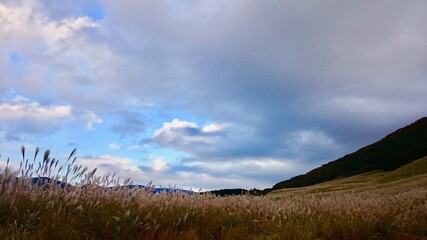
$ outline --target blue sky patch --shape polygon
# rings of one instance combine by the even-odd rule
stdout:
[[[84,4],[82,9],[82,13],[92,19],[96,21],[98,20],[102,20],[105,16],[106,14],[105,9],[101,4],[94,2],[90,2],[85,4]]]

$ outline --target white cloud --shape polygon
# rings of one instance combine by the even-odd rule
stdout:
[[[202,132],[218,132],[224,129],[226,125],[227,124],[211,124],[207,125],[202,128]]]
[[[23,2],[7,6],[7,5],[0,3],[0,14],[2,22],[0,26],[0,34],[3,36],[0,41],[6,41],[10,45],[11,44],[25,50],[25,44],[30,44],[31,47],[35,41],[40,44],[46,44],[49,46],[55,46],[60,41],[69,37],[76,31],[86,27],[95,28],[99,26],[87,17],[68,18],[60,20],[54,20],[48,19],[46,15],[36,7],[40,4],[36,1],[23,1]]]
[[[15,120],[32,119],[39,121],[41,120],[44,121],[54,120],[60,118],[64,118],[71,117],[72,107],[67,105],[63,106],[41,106],[38,102],[33,102],[23,101],[23,98],[18,101],[10,102],[4,102],[0,104],[0,119],[7,121]]]
[[[99,176],[116,173],[116,177],[121,177],[121,179],[128,178],[135,180],[140,180],[140,177],[143,173],[134,163],[132,159],[128,158],[116,157],[108,155],[103,155],[95,157],[84,157],[79,159],[78,163],[85,167],[88,167],[89,170],[97,169],[96,175]]]
[[[83,115],[82,114],[82,118],[86,123],[86,130],[94,130],[93,126],[94,124],[98,124],[103,122],[103,120],[94,113],[90,111],[85,111]]]
[[[166,169],[167,167],[167,163],[161,156],[154,159],[153,163],[153,167],[152,167],[154,171],[162,171]]]
[[[132,145],[125,148],[128,150],[133,151],[138,150],[142,150],[143,148],[143,146],[137,145]]]
[[[301,131],[297,131],[293,133],[291,133],[292,137],[292,140],[299,144],[303,144],[305,145],[309,144],[323,146],[333,146],[335,143],[333,139],[323,133],[318,131],[302,130]]]
[[[116,144],[109,144],[108,147],[113,150],[117,150],[121,149],[121,146]]]
[[[181,121],[178,119],[174,119],[170,122],[167,122],[163,123],[163,127],[155,132],[154,137],[157,137],[170,131],[172,131],[175,129],[195,128],[197,128],[197,124],[195,123],[190,122],[186,121]]]
[[[188,150],[188,148],[207,147],[213,144],[218,140],[221,133],[226,130],[226,129],[224,124],[212,124],[200,127],[194,122],[182,121],[178,119],[175,119],[170,122],[165,122],[162,127],[156,131],[150,141],[159,145],[163,146],[172,147],[183,150]]]

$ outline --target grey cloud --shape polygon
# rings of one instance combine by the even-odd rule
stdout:
[[[427,90],[423,78],[412,73],[412,68],[426,63],[425,43],[420,40],[426,39],[425,30],[417,31],[411,24],[407,26],[414,40],[405,41],[400,38],[405,24],[415,18],[419,24],[426,21],[420,13],[412,15],[414,9],[420,8],[425,9],[425,4],[403,7],[403,13],[399,7],[389,5],[378,16],[375,11],[378,6],[363,6],[363,4],[343,3],[332,6],[322,3],[322,6],[312,6],[309,11],[292,19],[292,14],[277,14],[271,23],[278,31],[263,30],[249,21],[256,19],[248,16],[246,24],[253,27],[250,31],[256,40],[240,47],[235,41],[225,45],[234,49],[224,49],[225,55],[217,57],[228,64],[227,54],[236,58],[235,68],[222,68],[221,61],[215,62],[212,68],[226,70],[222,81],[209,82],[208,90],[217,89],[214,94],[206,93],[208,99],[214,101],[219,92],[219,102],[224,99],[251,113],[260,118],[247,117],[245,113],[233,116],[252,125],[258,130],[258,137],[262,137],[273,146],[271,150],[277,147],[274,142],[290,131],[320,128],[336,140],[345,140],[353,146],[346,149],[362,146],[382,136],[404,122],[408,123],[427,113],[418,103],[427,101],[419,89]],[[392,97],[411,107],[393,107],[389,109],[389,105],[379,104],[377,108],[386,109],[386,114],[382,115],[387,121],[382,121],[381,114],[369,104],[357,111],[358,104],[349,102],[344,106],[326,106],[321,104],[341,95],[351,95],[386,103]],[[223,117],[224,108],[217,111],[203,112],[215,119]],[[420,51],[411,56],[402,57],[414,51],[412,41],[418,42],[417,47]],[[387,55],[370,56],[376,48],[384,50]],[[235,26],[228,37],[240,35],[239,27]],[[262,44],[261,37],[268,37],[276,44]],[[208,68],[207,78],[216,72]],[[384,43],[397,42],[394,48]],[[261,15],[271,13],[259,11]],[[275,9],[283,9],[277,4]],[[359,141],[354,142],[349,139],[354,138]],[[245,39],[244,32],[240,39]],[[365,138],[360,132],[367,134]]]
[[[27,99],[19,97],[12,101],[0,101],[0,119],[2,123],[0,126],[0,131],[5,133],[6,140],[11,141],[16,141],[26,137],[45,135],[61,129],[65,123],[70,120],[72,108],[69,106],[45,106],[41,105],[37,102],[29,102]]]
[[[102,163],[97,166],[107,169],[108,169],[109,172],[112,173],[118,172],[120,170],[120,166],[114,164],[106,163]]]
[[[141,115],[135,112],[123,112],[123,111],[118,113],[119,115],[120,121],[111,127],[112,131],[122,136],[123,137],[130,135],[137,135],[145,131],[147,126],[146,122],[145,121]]]
[[[218,159],[234,161],[246,157],[272,157],[310,159],[314,162],[330,160],[347,151],[355,150],[426,114],[427,88],[425,67],[427,63],[427,3],[423,1],[405,2],[401,1],[373,2],[347,1],[204,1],[184,6],[165,1],[105,1],[107,15],[96,29],[80,30],[64,41],[63,49],[85,63],[83,68],[71,60],[71,68],[62,67],[65,72],[58,77],[61,81],[54,86],[61,97],[76,105],[113,112],[125,105],[133,106],[135,98],[144,98],[166,109],[180,109],[215,122],[235,124],[222,135],[216,136],[202,134],[199,129],[192,127],[171,131],[172,139],[162,135],[149,141],[160,145],[179,149],[193,155],[198,159]],[[298,143],[293,132],[320,132],[332,140],[330,146],[317,143]],[[125,119],[115,127],[124,131]],[[69,63],[70,59],[60,59],[61,66]],[[81,89],[90,89],[91,94],[87,94]],[[83,75],[67,74],[78,71]],[[73,85],[78,77],[78,86]]]
[[[13,124],[4,123],[1,130],[6,132],[5,137],[7,141],[24,141],[28,139],[32,139],[34,137],[45,136],[54,132],[60,129],[61,125],[56,123],[52,123],[48,126],[46,126],[46,122],[37,122],[24,120],[22,121],[16,122]]]
[[[17,96],[12,100],[0,100],[0,120],[2,124],[0,126],[0,132],[3,132],[7,141],[15,141],[27,139],[31,139],[34,137],[45,136],[58,131],[64,128],[69,124],[71,125],[75,124],[78,126],[86,125],[86,130],[92,130],[94,124],[102,122],[102,121],[97,115],[92,112],[84,110],[76,109],[69,105],[58,105],[42,104],[36,101],[31,101],[21,96]]]

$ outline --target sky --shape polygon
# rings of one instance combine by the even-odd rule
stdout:
[[[393,131],[427,115],[427,1],[363,1],[219,0],[185,0],[179,1],[157,0],[0,0],[0,166],[4,166],[8,156],[14,166],[19,166],[21,145],[31,153],[39,146],[42,151],[51,149],[51,156],[64,162],[71,151],[77,147],[77,162],[102,174],[115,172],[119,176],[132,178],[135,183],[198,189],[243,188],[267,188],[282,180],[301,174],[376,141]]]

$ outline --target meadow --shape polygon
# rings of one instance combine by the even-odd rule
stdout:
[[[0,235],[2,239],[427,239],[427,172],[418,170],[426,164],[426,158],[414,163],[416,167],[406,166],[393,172],[376,172],[334,181],[318,186],[274,191],[265,196],[243,195],[239,196],[219,197],[209,194],[160,193],[154,195],[151,188],[124,188],[120,186],[133,183],[128,179],[121,182],[113,175],[97,176],[96,172],[75,164],[74,150],[64,164],[59,163],[46,152],[41,162],[36,162],[36,154],[32,160],[26,160],[24,148],[20,170],[13,171],[7,166],[0,176]],[[49,183],[32,185],[28,179],[38,176],[46,176],[55,180]],[[62,187],[55,182],[77,182],[70,186]]]

